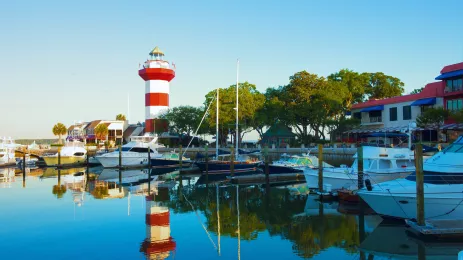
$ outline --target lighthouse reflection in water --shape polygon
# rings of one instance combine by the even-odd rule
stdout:
[[[145,197],[146,203],[146,216],[145,220],[146,226],[146,239],[142,242],[140,250],[145,254],[148,259],[164,259],[168,257],[171,252],[175,250],[176,244],[171,236],[170,223],[170,213],[169,208],[164,204],[169,201],[169,191],[167,187],[159,187],[153,193]]]

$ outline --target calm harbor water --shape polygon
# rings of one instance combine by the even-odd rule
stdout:
[[[320,203],[311,195],[293,195],[294,186],[265,188],[258,186],[234,186],[210,181],[198,176],[179,177],[175,172],[161,175],[153,175],[149,184],[147,170],[122,171],[120,187],[118,171],[98,168],[80,168],[60,170],[47,168],[43,169],[27,169],[25,177],[19,169],[1,169],[0,192],[0,224],[0,248],[3,259],[239,259],[416,259],[420,246],[425,249],[428,259],[457,259],[458,251],[463,248],[463,242],[441,242],[423,243],[408,235],[405,227],[399,224],[385,224],[379,216],[346,214],[340,212],[356,212],[349,208],[340,207],[337,203]]]

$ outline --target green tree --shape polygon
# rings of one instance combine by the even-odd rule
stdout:
[[[410,94],[416,94],[421,93],[424,88],[423,86],[422,88],[418,88],[413,90]]]
[[[324,78],[306,71],[301,71],[291,76],[289,84],[285,86],[281,86],[277,89],[267,89],[267,103],[271,108],[272,114],[277,120],[294,128],[300,142],[307,144],[312,141],[312,136],[317,140],[321,138],[325,138],[325,130],[329,119],[341,117],[343,109],[343,103],[349,91],[346,86],[338,81],[333,80],[329,81]]]
[[[248,82],[239,83],[239,136],[241,141],[245,134],[254,129],[257,111],[263,107],[265,100],[265,96],[257,90],[255,85]],[[236,103],[236,85],[232,85],[225,89],[220,89],[219,98],[219,127],[220,131],[219,142],[223,144],[227,134],[229,133],[233,135],[233,141],[236,142],[234,139],[235,133],[236,109],[235,111]],[[210,127],[214,129],[216,125],[216,102],[213,102],[210,107],[207,120]],[[214,100],[217,91],[215,90],[209,92],[206,96],[205,106],[209,105],[209,101]]]
[[[441,107],[437,108],[430,108],[426,110],[416,119],[417,125],[418,127],[425,128],[429,128],[437,131],[438,132],[438,136],[440,136],[441,132],[440,128],[443,126],[445,120],[446,120],[450,117],[451,113],[447,110]]]
[[[202,117],[204,113],[204,108],[199,107],[187,106],[179,106],[170,109],[160,117],[163,119],[166,119],[169,123],[169,128],[175,132],[179,134],[186,134],[189,136],[191,136],[199,125]]]
[[[54,125],[52,131],[55,136],[59,136],[59,142],[61,145],[62,141],[62,135],[65,135],[67,131],[67,129],[65,125],[61,123],[58,123]]]
[[[116,120],[121,121],[126,121],[126,116],[122,114],[118,114],[117,116],[116,114]]]
[[[450,117],[456,121],[456,123],[463,123],[463,110],[459,110],[451,112]]]
[[[109,132],[108,128],[106,124],[99,124],[95,127],[94,132],[94,133],[96,137],[97,141],[100,140],[106,140]]]
[[[404,91],[404,83],[399,79],[395,77],[387,75],[381,72],[374,73],[364,73],[369,79],[369,81],[365,88],[365,92],[366,92],[369,98],[378,99],[391,98],[389,97],[400,96]]]
[[[332,74],[327,77],[327,80],[341,83],[348,91],[346,95],[344,100],[343,105],[344,112],[349,111],[352,105],[356,103],[363,102],[366,94],[365,88],[368,84],[370,78],[368,74],[355,72],[351,70],[347,69],[343,69],[338,72]]]

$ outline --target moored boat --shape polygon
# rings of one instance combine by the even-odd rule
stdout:
[[[150,155],[149,153],[150,159],[159,158],[163,156],[157,152],[156,147],[157,147],[156,143],[157,137],[152,137],[150,141],[146,142],[142,140],[133,140],[127,144],[121,147],[121,154],[119,155],[119,150],[116,150],[112,152],[95,156],[96,159],[106,168],[115,167],[119,167],[119,156],[121,157],[121,166],[126,167],[139,167],[148,165],[148,147]]]
[[[303,154],[302,156],[298,155],[294,155],[290,156],[283,154],[280,160],[274,162],[268,165],[269,169],[269,174],[292,173],[302,173],[305,168],[319,168],[319,162],[317,157],[309,154]],[[335,167],[323,161],[323,167],[330,168]],[[261,163],[260,168],[265,171],[265,165]]]
[[[364,179],[368,179],[373,183],[379,183],[394,179],[406,177],[415,170],[414,161],[414,152],[407,148],[392,148],[368,146],[363,146],[363,159]],[[354,164],[350,167],[343,165],[340,167],[323,168],[323,180],[324,184],[330,184],[333,190],[344,188],[353,189],[357,188],[358,176],[358,164],[357,153],[354,157]],[[308,187],[313,189],[318,187],[318,169],[304,168],[304,174]]]
[[[425,161],[423,165],[424,173],[424,213],[426,219],[439,220],[463,219],[463,163],[462,159],[463,151],[463,136],[460,136],[455,142],[445,149]],[[399,179],[377,184],[367,188],[361,189],[358,193],[361,198],[374,210],[379,214],[390,217],[406,219],[416,219],[416,174],[414,173],[404,179]]]
[[[44,161],[47,166],[70,165],[77,165],[85,163],[87,151],[84,147],[84,143],[77,141],[73,141],[69,142],[66,142],[65,146],[61,148],[60,152],[60,156],[58,156],[58,153],[43,156]]]

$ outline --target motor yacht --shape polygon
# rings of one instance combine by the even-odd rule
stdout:
[[[60,164],[63,165],[76,165],[85,163],[87,151],[84,146],[84,143],[77,141],[70,141],[65,143],[65,145],[61,148],[60,153],[60,161],[59,163],[58,153],[53,154],[49,155],[44,155],[43,158],[47,166],[56,166]]]
[[[364,179],[368,179],[373,183],[380,183],[386,181],[405,177],[412,173],[415,169],[414,160],[414,155],[413,151],[407,148],[392,148],[369,146],[363,146],[363,155]],[[331,189],[342,189],[340,188],[354,189],[357,187],[358,179],[358,162],[357,153],[354,156],[354,162],[350,168],[345,165],[338,167],[323,167],[323,184],[331,184]],[[308,168],[304,168],[304,174],[307,184],[310,189],[318,188],[318,169]]]
[[[132,141],[125,145],[121,146],[121,163],[123,167],[133,167],[148,166],[148,149],[149,147],[150,159],[159,158],[163,156],[156,151],[157,146],[156,143],[157,138],[153,138],[150,142],[146,142],[142,140],[136,140],[132,139]],[[119,166],[119,150],[115,150],[115,151],[108,153],[96,156],[95,158],[106,168],[115,167]]]
[[[425,219],[440,220],[463,219],[463,136],[460,136],[457,140],[445,149],[434,155],[423,163],[424,177],[424,207]],[[414,173],[406,178],[399,179],[373,185],[370,187],[359,190],[358,195],[374,210],[379,214],[390,217],[406,219],[412,219],[416,218],[416,174]]]
[[[301,155],[294,155],[290,156],[284,153],[279,160],[269,164],[269,174],[290,173],[302,173],[305,168],[319,168],[319,162],[317,157],[308,153]],[[335,166],[333,166],[323,161],[323,167],[327,168],[331,168]],[[260,167],[263,170],[265,170],[265,164],[261,164]]]
[[[5,165],[14,165],[16,161],[15,158],[15,149],[18,147],[11,138],[11,137],[7,139],[5,136],[3,139],[0,139],[0,166]]]

